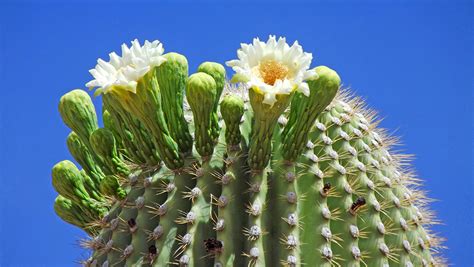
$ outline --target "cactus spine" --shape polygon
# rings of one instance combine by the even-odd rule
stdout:
[[[122,46],[122,58],[112,52],[110,62],[101,61],[92,73],[96,79],[88,85],[99,88],[104,103],[103,128],[99,128],[95,109],[88,94],[81,90],[74,90],[61,97],[59,110],[65,123],[72,131],[67,138],[67,145],[73,157],[84,168],[80,170],[71,162],[66,160],[55,165],[52,172],[53,185],[59,194],[54,203],[55,212],[64,220],[85,230],[91,236],[81,243],[93,252],[83,263],[88,266],[335,266],[441,266],[445,263],[438,254],[441,240],[428,229],[434,219],[426,207],[427,199],[422,192],[415,189],[416,179],[404,167],[407,157],[389,152],[396,141],[376,127],[374,112],[365,109],[360,100],[340,91],[340,78],[336,72],[325,66],[309,69],[308,54],[304,54],[297,43],[290,47],[284,40],[271,37],[267,43],[256,41],[251,45],[243,46],[239,56],[240,60],[258,61],[250,72],[243,72],[241,62],[233,61],[228,63],[237,72],[233,79],[243,83],[236,87],[226,83],[225,68],[218,63],[206,62],[200,65],[196,73],[189,76],[186,57],[176,53],[163,54],[161,44],[147,42],[142,46],[135,40],[132,47]],[[301,64],[288,64],[292,59]]]

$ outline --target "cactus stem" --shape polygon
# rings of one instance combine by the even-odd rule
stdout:
[[[225,69],[219,63],[205,62],[199,66],[198,72],[188,77],[187,59],[173,52],[162,56],[163,48],[159,41],[147,42],[142,46],[135,40],[132,47],[122,46],[122,57],[112,52],[109,63],[99,59],[96,69],[90,71],[96,79],[87,84],[99,88],[95,93],[103,93],[103,114],[104,128],[98,128],[97,119],[91,99],[83,90],[73,90],[61,98],[59,108],[63,120],[72,130],[67,139],[68,148],[83,170],[64,160],[53,167],[52,182],[59,194],[54,201],[54,210],[63,220],[86,231],[91,237],[80,242],[81,246],[94,250],[90,257],[81,262],[89,267],[128,266],[210,266],[219,267],[242,266],[352,266],[444,266],[445,262],[438,255],[442,240],[433,234],[428,226],[435,223],[434,215],[425,209],[430,200],[418,189],[419,181],[406,167],[408,156],[393,154],[390,150],[398,141],[377,129],[376,113],[366,109],[359,99],[349,99],[347,92],[338,93],[340,80],[336,72],[323,66],[310,70],[311,56],[296,43],[290,46],[282,39],[271,38],[265,43],[256,39],[253,44],[243,45],[237,59],[227,63],[237,72],[233,79],[244,83],[233,87],[225,84]]]

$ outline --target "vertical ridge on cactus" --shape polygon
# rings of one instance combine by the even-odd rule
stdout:
[[[95,79],[87,84],[102,94],[104,127],[99,127],[95,109],[87,92],[77,89],[61,97],[59,109],[65,124],[72,130],[67,139],[68,148],[82,170],[66,159],[53,166],[52,183],[59,194],[54,203],[55,212],[65,221],[83,229],[90,237],[80,243],[92,252],[82,263],[86,266],[428,266],[446,266],[445,261],[440,254],[442,239],[430,230],[430,225],[437,222],[428,207],[429,200],[419,188],[419,181],[408,168],[409,157],[392,152],[396,139],[377,127],[376,115],[360,99],[341,89],[341,79],[335,71],[325,66],[310,69],[312,55],[304,52],[298,42],[289,47],[285,39],[271,36],[266,43],[256,39],[250,44],[243,44],[238,53],[238,59],[227,62],[236,72],[232,80],[240,83],[232,86],[226,80],[225,68],[220,63],[204,62],[199,66],[196,73],[189,75],[187,59],[178,53],[165,53],[161,42],[147,42],[142,46],[136,39],[130,47],[122,45],[122,56],[111,52],[109,63],[101,60],[91,73]]]

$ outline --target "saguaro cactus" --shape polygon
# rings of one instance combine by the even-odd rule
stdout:
[[[74,159],[83,167],[81,171],[70,161],[63,161],[55,165],[52,172],[53,184],[58,193],[54,207],[57,214],[64,220],[85,230],[90,237],[81,242],[92,254],[83,262],[85,266],[349,266],[441,266],[446,264],[438,254],[441,240],[428,228],[435,220],[426,206],[428,200],[422,191],[415,189],[419,182],[407,167],[407,157],[390,151],[396,140],[377,127],[374,112],[364,108],[362,101],[341,90],[341,79],[335,71],[325,66],[310,69],[312,57],[296,42],[290,47],[284,38],[270,37],[266,43],[254,38],[253,44],[243,44],[236,59],[226,63],[236,72],[231,81],[237,86],[226,82],[225,67],[215,62],[202,63],[195,74],[188,76],[187,58],[176,53],[163,54],[162,44],[157,41],[141,44],[135,39],[130,48],[123,44],[121,56],[111,52],[109,62],[99,59],[96,68],[90,71],[95,79],[86,85],[102,95],[104,128],[99,127],[95,109],[88,94],[81,90],[74,90],[61,97],[59,110],[65,123],[72,131],[67,138],[67,145]]]

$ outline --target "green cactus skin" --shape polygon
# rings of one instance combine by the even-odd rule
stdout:
[[[99,128],[90,97],[83,91],[75,90],[66,94],[60,101],[60,111],[64,121],[72,130],[66,141],[73,158],[83,167],[80,171],[71,161],[63,161],[55,165],[52,172],[53,185],[59,194],[54,203],[55,212],[65,221],[83,229],[91,236],[80,243],[92,250],[90,257],[83,262],[85,266],[372,266],[444,266],[446,262],[439,256],[440,240],[428,229],[433,217],[426,207],[427,198],[412,186],[416,180],[406,168],[406,157],[390,152],[395,140],[376,127],[375,112],[366,110],[361,101],[340,90],[340,79],[336,72],[325,66],[317,67],[318,79],[308,81],[311,95],[305,96],[298,92],[287,95],[277,95],[277,102],[272,106],[263,103],[257,88],[239,89],[249,91],[248,98],[238,96],[225,88],[225,70],[219,63],[205,62],[189,78],[186,57],[169,52],[166,63],[152,70],[139,80],[136,93],[116,90],[104,95],[104,128]]]

